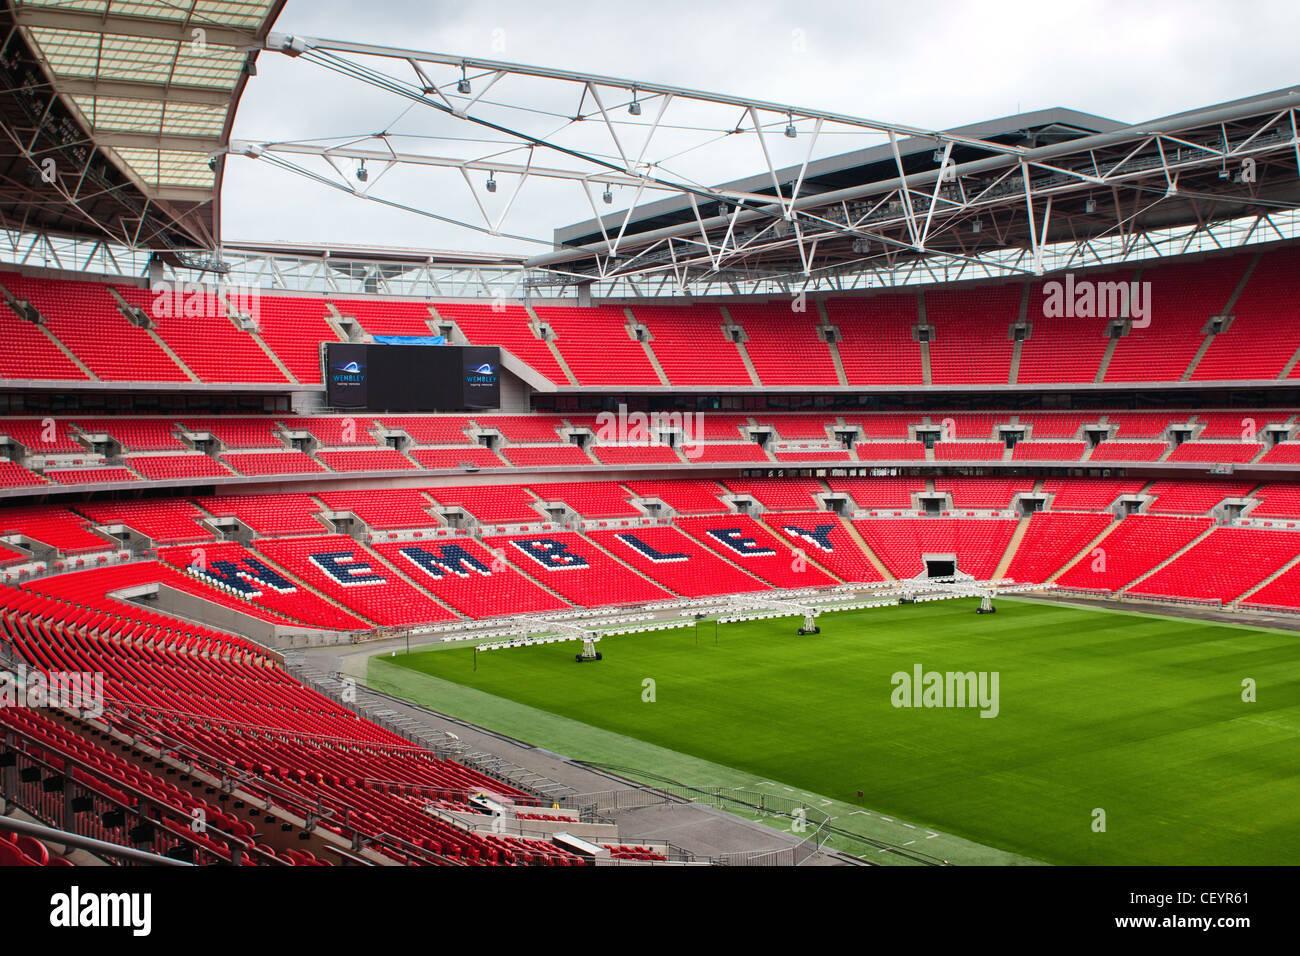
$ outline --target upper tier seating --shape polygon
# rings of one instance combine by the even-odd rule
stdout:
[[[821,323],[817,309],[810,304],[804,312],[793,311],[791,300],[767,303],[742,302],[728,303],[727,307],[734,322],[743,327],[748,336],[745,347],[762,385],[791,385],[810,386],[839,384],[829,346],[819,338],[816,330]]]
[[[530,327],[531,317],[526,309],[518,305],[474,303],[437,303],[435,307],[439,315],[456,323],[470,343],[478,345],[499,345],[556,385],[569,385],[569,380],[545,341],[537,337]]]
[[[913,329],[918,323],[917,298],[912,293],[861,298],[829,298],[824,301],[830,324],[839,330],[840,338],[837,344],[847,381],[852,385],[922,384],[922,358],[919,343],[914,340]]]
[[[1018,318],[1022,293],[1018,285],[1005,285],[926,291],[925,298],[927,320],[936,329],[930,345],[930,362],[933,384],[977,383],[982,384],[1008,384],[1013,353],[1010,329]]]
[[[635,319],[645,324],[651,335],[651,346],[670,383],[676,386],[752,385],[751,379],[738,349],[724,332],[723,316],[715,305],[701,304],[693,306],[634,305],[630,307]]]
[[[633,339],[627,330],[628,320],[621,307],[603,306],[586,307],[539,307],[535,310],[539,318],[550,325],[556,336],[555,343],[569,368],[581,385],[621,386],[626,385],[661,385],[660,380],[651,364],[642,344]]]

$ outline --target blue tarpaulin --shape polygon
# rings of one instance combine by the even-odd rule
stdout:
[[[374,343],[382,344],[405,345],[446,345],[446,336],[410,336],[388,335],[373,335]]]

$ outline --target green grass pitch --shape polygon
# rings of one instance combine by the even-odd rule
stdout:
[[[996,616],[976,616],[973,602],[963,600],[823,615],[821,636],[798,637],[794,618],[721,625],[715,646],[712,623],[689,629],[605,638],[602,662],[576,664],[572,642],[478,653],[477,672],[470,647],[453,647],[398,657],[392,662],[564,717],[1043,861],[1064,864],[1284,864],[1300,860],[1300,634],[1028,601],[1001,600]],[[895,708],[891,675],[919,664],[928,670],[999,672],[999,715],[983,719],[976,708]],[[1255,681],[1257,701],[1243,702],[1243,679]],[[1094,830],[1097,809],[1105,812],[1105,832]],[[646,678],[654,681],[654,701],[646,702]]]

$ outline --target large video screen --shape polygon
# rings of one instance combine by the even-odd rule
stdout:
[[[359,343],[326,343],[326,368],[327,403],[330,407],[394,412],[498,409],[500,405],[500,352],[497,347],[444,345],[438,346]]]

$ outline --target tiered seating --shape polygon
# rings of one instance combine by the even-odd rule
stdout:
[[[464,430],[472,425],[471,419],[464,416],[412,416],[384,416],[374,420],[388,428],[405,431],[415,444],[439,446],[456,445],[472,445],[473,443]]]
[[[0,487],[13,487],[43,485],[47,483],[45,479],[15,462],[8,460],[0,460]]]
[[[591,466],[596,463],[577,445],[565,445],[535,446],[524,446],[520,445],[506,446],[501,449],[501,454],[512,465],[518,467],[553,467],[574,465],[579,466]]]
[[[548,503],[563,502],[584,518],[640,517],[642,513],[629,503],[627,492],[614,482],[602,481],[568,483],[558,482],[533,484],[529,487],[540,500]]]
[[[723,490],[715,482],[701,479],[664,479],[658,480],[629,481],[624,483],[636,496],[659,499],[679,514],[697,514],[716,513],[724,510],[719,497]]]
[[[366,331],[373,335],[428,336],[435,334],[430,324],[431,314],[426,305],[420,302],[393,300],[348,299],[332,301],[335,307],[341,315],[354,317]]]
[[[1031,515],[1029,527],[1021,541],[1005,575],[1018,582],[1042,583],[1074,557],[1113,521],[1112,515],[1039,512]]]
[[[917,415],[882,413],[866,415],[844,414],[843,418],[847,425],[858,425],[862,431],[862,437],[872,440],[881,439],[907,439],[909,435],[909,424],[919,424],[924,416]]]
[[[434,449],[418,448],[409,450],[408,455],[416,461],[420,467],[431,470],[448,469],[460,469],[468,467],[483,468],[505,468],[509,465],[491,449],[481,446],[475,447],[447,448]]]
[[[127,501],[77,504],[76,509],[96,525],[113,525],[122,524],[160,544],[212,540],[213,533],[198,523],[203,516],[197,507],[188,501],[169,499]]]
[[[904,509],[909,510],[913,509],[912,494],[927,491],[925,478],[883,477],[827,477],[826,483],[832,492],[847,494],[857,507],[863,509]]]
[[[406,582],[377,556],[347,537],[338,534],[310,538],[270,539],[256,541],[257,550],[314,588],[380,625],[406,625],[452,619],[455,615]]]
[[[74,421],[78,429],[86,435],[106,434],[120,443],[127,452],[158,451],[178,451],[187,450],[185,445],[175,436],[176,424],[167,418],[123,418],[97,419],[79,418]]]
[[[259,535],[321,534],[323,527],[316,515],[323,509],[310,495],[303,493],[240,495],[199,498],[195,502],[213,516],[237,518]]]
[[[1117,430],[1113,437],[1124,440],[1164,438],[1169,425],[1187,423],[1193,416],[1189,413],[1156,413],[1124,412],[1122,413],[1108,413],[1106,417],[1107,424],[1117,424]]]
[[[499,524],[538,523],[546,520],[543,515],[535,506],[535,498],[523,486],[472,486],[468,487],[440,487],[427,489],[428,495],[444,507],[460,507],[484,524]]]
[[[545,532],[540,534],[486,537],[484,541],[492,550],[500,549],[507,560],[544,586],[575,605],[589,607],[671,599],[672,594],[621,564],[578,534],[570,532]]]
[[[677,519],[675,525],[725,559],[778,588],[812,587],[836,583],[833,579],[813,565],[802,567],[792,554],[795,549],[775,536],[752,517],[745,515],[727,515],[718,517],[685,517]]]
[[[0,510],[0,535],[21,535],[57,549],[61,554],[67,555],[109,551],[113,548],[114,544],[90,530],[88,521],[68,510],[56,507],[36,506],[7,506]]]
[[[1241,276],[1247,260],[1243,257],[1235,256],[1196,263],[1187,262],[1145,270],[1140,277],[1142,283],[1151,282],[1147,306],[1149,323],[1144,329],[1135,327],[1118,341],[1104,378],[1105,382],[1179,382],[1204,340],[1203,330],[1210,318],[1222,310]]]
[[[90,468],[47,468],[43,474],[48,480],[64,485],[139,481],[141,477],[126,467],[92,467]]]
[[[812,496],[826,492],[822,484],[818,479],[805,478],[759,479],[726,478],[722,483],[730,492],[753,496],[767,509],[778,511],[806,511],[820,508],[820,501]]]
[[[1012,459],[1016,461],[1080,461],[1088,450],[1088,443],[1081,441],[1019,441],[1013,449]]]
[[[1035,483],[1031,478],[937,476],[934,480],[935,492],[951,492],[954,508],[1006,509],[1010,507],[1014,495],[1032,491]]]
[[[1199,440],[1185,442],[1175,448],[1165,460],[1173,462],[1240,463],[1251,462],[1264,451],[1265,446],[1261,443],[1253,442],[1208,442]]]
[[[1008,332],[1019,316],[1021,290],[1018,284],[926,291],[925,298],[927,320],[936,330],[929,347],[932,382],[937,385],[970,383],[1007,384],[1014,348]]]
[[[1141,514],[1127,516],[1099,544],[1102,553],[1098,556],[1086,556],[1056,580],[1058,585],[1065,588],[1111,592],[1122,588],[1168,558],[1215,524],[1211,518],[1173,517]]]
[[[1124,461],[1128,462],[1157,461],[1169,450],[1169,445],[1162,442],[1150,442],[1105,440],[1099,443],[1093,449],[1087,460],[1094,462],[1103,461]]]
[[[220,456],[220,461],[242,475],[282,475],[325,472],[326,468],[306,453],[295,451],[254,452],[242,453],[225,453]]]
[[[765,590],[767,586],[764,582],[729,563],[673,527],[627,529],[623,531],[589,531],[589,537],[624,563],[632,566],[677,594],[694,597]]]
[[[697,445],[693,450],[694,456],[689,460],[698,464],[734,462],[764,462],[771,461],[761,446],[754,442],[732,443],[719,443],[708,442]]]
[[[1251,492],[1251,496],[1261,502],[1248,513],[1250,518],[1289,519],[1300,519],[1300,485],[1268,484]]]
[[[49,419],[0,418],[0,432],[23,445],[29,454],[38,455],[85,453],[87,448],[77,440],[77,434],[67,420]]]
[[[1053,511],[1101,511],[1107,509],[1122,495],[1137,494],[1147,483],[1142,479],[1079,478],[1060,479],[1049,478],[1043,481],[1042,491],[1051,496],[1050,506]]]
[[[1300,608],[1300,567],[1294,567],[1284,572],[1266,585],[1242,600],[1240,606],[1244,608],[1282,608],[1295,609]]]
[[[1215,336],[1192,376],[1192,381],[1229,380],[1271,380],[1277,378],[1300,346],[1300,324],[1295,297],[1295,277],[1300,274],[1300,251],[1295,247],[1283,247],[1263,254],[1232,308],[1234,318],[1230,328]],[[1294,369],[1289,377],[1296,378]]]
[[[1187,599],[1228,602],[1238,597],[1300,554],[1300,535],[1295,532],[1222,527],[1216,529],[1186,552],[1148,578],[1133,586],[1127,593]]]
[[[127,626],[102,597],[107,578],[98,571],[41,582],[59,601],[11,590],[4,593],[4,623],[24,627],[32,614],[45,614],[47,640],[33,642],[17,629],[9,633],[19,651],[37,666],[105,673],[105,693],[120,711],[111,719],[144,739],[164,734],[183,743],[191,760],[208,772],[240,780],[239,786],[259,796],[252,807],[231,806],[256,819],[265,811],[257,803],[265,802],[303,816],[324,811],[321,827],[344,836],[350,826],[375,839],[372,847],[400,862],[436,861],[434,854],[467,863],[543,863],[563,860],[565,855],[542,843],[471,834],[427,814],[427,803],[463,808],[466,794],[484,791],[525,806],[535,801],[515,789],[408,744],[396,735],[363,721],[339,705],[294,683],[247,643],[135,608],[131,615],[149,619],[125,642],[116,638]],[[101,758],[85,762],[170,804],[174,797],[183,822],[202,800],[169,783],[158,787],[120,758]],[[250,840],[255,831],[223,806],[204,807],[209,824]],[[4,720],[30,726],[41,717],[23,709],[5,708]],[[292,863],[312,862],[296,850]],[[62,626],[76,616],[76,628]]]
[[[395,529],[435,527],[438,523],[429,512],[431,504],[427,497],[417,489],[391,488],[375,490],[355,490],[318,493],[318,497],[330,511],[352,512],[372,529]]]
[[[284,443],[275,430],[277,426],[275,420],[269,417],[231,417],[227,418],[185,418],[182,423],[185,429],[192,432],[208,432],[226,449],[253,449],[257,448],[284,449]]]
[[[562,610],[571,606],[519,572],[509,561],[519,559],[499,548],[493,553],[471,538],[456,537],[373,544],[373,549],[428,591],[463,614],[475,619],[520,613]]]
[[[1204,515],[1226,498],[1240,498],[1248,494],[1254,486],[1255,482],[1245,481],[1218,482],[1214,481],[1156,481],[1146,492],[1155,496],[1155,500],[1147,510],[1152,513]]]
[[[591,454],[602,464],[613,466],[651,464],[677,464],[682,460],[672,448],[666,445],[631,446],[609,445],[597,445],[591,447]],[[692,449],[688,447],[685,452],[688,459]]]
[[[1031,288],[1027,314],[1031,334],[1022,343],[1017,382],[1022,384],[1093,383],[1108,345],[1106,332],[1110,319],[1077,317],[1066,315],[1050,317],[1045,314],[1044,284],[1053,281],[1064,284],[1064,278],[1058,277],[1034,284]],[[1089,272],[1085,278],[1095,283],[1130,282],[1133,278],[1132,273],[1109,274]]]
[[[1287,411],[1247,411],[1219,412],[1203,411],[1197,413],[1196,420],[1205,426],[1197,436],[1198,441],[1221,440],[1244,442],[1255,442],[1261,436],[1267,425],[1284,423],[1292,414]]]
[[[803,312],[792,311],[790,300],[770,303],[739,302],[729,303],[727,307],[734,322],[743,327],[748,336],[745,348],[763,385],[796,385],[800,386],[839,385],[829,345],[819,339],[816,331],[820,321],[816,307]]]
[[[825,305],[830,324],[839,329],[840,339],[837,344],[847,381],[852,385],[922,385],[922,366],[920,345],[913,339],[913,329],[918,322],[917,301],[913,294],[875,296],[868,298],[827,298]]]
[[[335,450],[317,452],[316,457],[324,464],[334,471],[389,471],[415,469],[414,463],[397,449],[385,448],[381,449]]]
[[[147,331],[128,322],[118,309],[106,285],[84,281],[31,279],[10,274],[0,274],[0,281],[18,298],[30,301],[46,319],[46,328],[99,379],[106,381],[158,382],[188,382],[188,376],[165,353]],[[85,376],[65,376],[80,379]]]
[[[764,516],[764,523],[788,539],[794,547],[803,551],[807,557],[845,581],[870,582],[882,580],[882,576],[854,541],[838,516],[824,512],[814,514],[802,513],[769,514]]]
[[[1017,416],[1017,423],[1030,428],[1029,440],[1040,441],[1052,439],[1073,439],[1081,437],[1081,430],[1085,424],[1090,424],[1098,421],[1099,416],[1095,414],[1063,413],[1040,413],[1026,414],[1022,413]]]
[[[372,432],[376,420],[367,416],[338,415],[340,416],[315,416],[292,418],[285,418],[281,420],[292,432],[307,431],[324,447],[334,447],[358,445],[365,446],[379,446],[383,444]]]
[[[434,306],[439,315],[455,322],[471,344],[479,345],[498,345],[557,385],[566,386],[571,384],[546,343],[537,337],[530,327],[531,317],[525,307],[505,304],[495,305],[475,303],[439,303]]]
[[[872,441],[855,443],[854,451],[860,461],[866,462],[907,460],[912,461],[926,460],[926,448],[921,441],[907,441],[891,442]]]
[[[210,456],[200,453],[174,455],[141,455],[129,456],[124,460],[131,469],[150,481],[220,477],[231,477],[232,471]]]
[[[258,333],[300,384],[322,384],[320,343],[340,340],[326,318],[327,310],[323,300],[313,298],[264,295],[258,301]]]
[[[940,441],[935,443],[933,449],[935,458],[939,460],[963,460],[1002,461],[1006,447],[1004,443],[995,441],[988,442],[972,441]]]
[[[621,307],[606,306],[578,307],[550,307],[538,306],[535,310],[539,318],[550,325],[556,336],[555,344],[580,385],[661,385],[660,381],[641,343],[633,339],[627,330],[628,320]]]
[[[670,383],[676,386],[752,385],[751,380],[737,347],[723,332],[723,318],[716,305],[703,304],[696,306],[672,306],[638,305],[630,307],[635,318],[647,326],[652,337],[651,346]]]
[[[158,294],[134,287],[117,286],[118,291],[129,304],[142,309],[152,317],[154,331],[201,381],[209,383],[262,383],[283,384],[287,380],[250,334],[239,329],[215,295],[179,295],[184,312],[177,312],[175,298],[168,311],[153,308]]]
[[[785,463],[849,461],[853,460],[848,450],[819,447],[810,447],[796,443],[794,447],[773,449],[773,457],[779,462]]]
[[[869,547],[896,578],[907,579],[926,574],[924,555],[956,555],[957,570],[981,580],[990,579],[1006,551],[1017,522],[1009,519],[900,518],[859,520],[853,523]]]
[[[563,441],[556,428],[562,424],[562,420],[556,417],[541,415],[480,415],[475,419],[482,428],[497,429],[508,442],[519,444],[558,443]]]
[[[51,339],[38,325],[20,318],[0,300],[0,337],[8,346],[0,352],[0,380],[85,381],[89,378]],[[0,274],[0,283],[7,284],[8,278]]]

